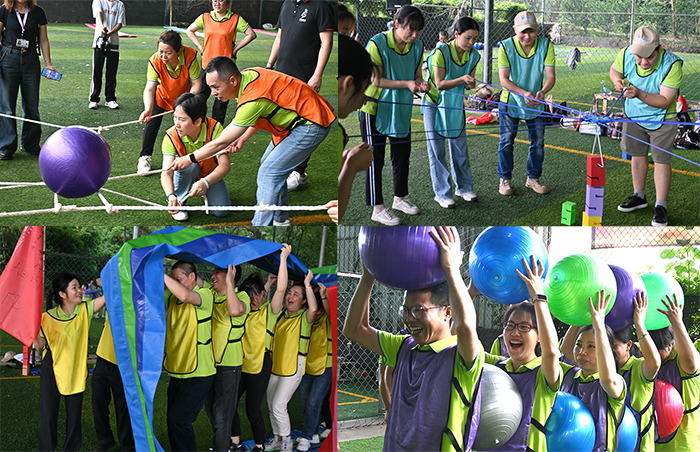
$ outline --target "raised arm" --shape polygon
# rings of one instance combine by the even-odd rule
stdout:
[[[437,233],[432,229],[430,233],[440,249],[441,265],[447,277],[447,282],[454,329],[458,338],[457,347],[466,367],[470,369],[479,352],[479,341],[476,329],[476,313],[472,299],[461,275],[460,268],[464,254],[460,249],[460,238],[455,227],[437,227]]]
[[[318,284],[319,288],[319,293],[324,311],[329,318],[331,314],[331,309],[329,301],[328,292],[328,288],[323,284],[319,282]]]
[[[164,277],[164,281],[166,286],[175,297],[182,302],[192,304],[197,306],[201,306],[201,298],[199,294],[186,288],[176,280],[165,273]]]
[[[575,326],[570,326],[565,334],[560,347],[560,352],[568,359],[572,362],[574,362],[574,355],[573,351],[575,346],[578,335],[580,331],[581,327]]]
[[[698,369],[698,352],[694,347],[683,321],[683,306],[678,304],[676,294],[673,294],[673,300],[667,293],[666,300],[661,300],[668,311],[658,310],[669,318],[673,329],[677,352],[678,352],[678,359],[684,372],[690,375],[694,374]]]
[[[102,295],[94,300],[93,313],[95,313],[102,309],[105,306],[106,302],[104,295]],[[98,277],[95,281],[96,285],[101,288],[102,288],[101,278]]]
[[[589,302],[595,339],[596,353],[598,372],[601,385],[608,395],[618,400],[622,394],[624,387],[624,379],[616,372],[616,366],[613,354],[606,331],[605,318],[606,310],[611,298],[611,294],[605,295],[604,289],[597,293],[597,299],[594,306],[592,299],[589,298]]]
[[[288,279],[287,259],[291,251],[291,246],[285,243],[286,244],[282,244],[283,247],[280,252],[280,263],[277,278],[277,283],[276,290],[272,298],[271,303],[272,312],[276,314],[280,312],[284,303],[285,296],[287,291]]]
[[[305,288],[307,300],[307,306],[306,317],[308,323],[313,323],[315,320],[315,316],[318,310],[318,303],[314,292],[311,283],[313,277],[313,273],[309,270],[306,275],[304,281]]]
[[[235,265],[230,264],[226,275],[227,295],[227,308],[228,312],[231,317],[240,317],[246,313],[246,305],[239,298],[235,289],[235,283],[236,269]]]
[[[638,292],[634,299],[635,308],[634,315],[634,320],[639,346],[642,352],[644,359],[642,366],[642,372],[647,381],[654,381],[661,364],[660,356],[657,349],[646,328],[645,324],[646,314],[648,306],[648,300],[644,292]]]
[[[346,337],[373,352],[377,354],[382,354],[378,338],[378,331],[369,324],[369,302],[373,286],[375,280],[369,273],[363,263],[363,272],[359,282],[356,288],[347,311],[343,332]]]
[[[535,310],[542,353],[542,371],[549,387],[553,390],[557,390],[560,370],[559,361],[558,339],[556,331],[548,305],[547,301],[538,296],[543,294],[542,276],[544,272],[543,264],[532,255],[530,266],[525,259],[522,260],[526,268],[526,275],[516,269],[517,273],[527,286],[529,294],[533,300]]]

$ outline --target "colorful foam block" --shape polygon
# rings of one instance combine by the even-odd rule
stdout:
[[[582,226],[600,226],[602,225],[602,221],[600,216],[589,216],[585,211],[583,214],[582,222]]]
[[[570,226],[574,225],[576,216],[576,203],[568,201],[562,204],[562,208],[561,221],[562,224]]]
[[[605,158],[598,155],[587,155],[587,184],[591,186],[600,187],[605,186]]]
[[[590,216],[597,216],[601,217],[603,212],[604,187],[596,187],[587,185],[586,190],[586,199],[585,212]]]

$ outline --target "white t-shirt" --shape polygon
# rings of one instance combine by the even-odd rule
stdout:
[[[125,25],[125,10],[124,5],[121,0],[110,1],[108,0],[93,0],[92,7],[93,17],[97,18],[100,12],[102,13],[103,26],[107,27],[108,31],[113,29],[118,23]],[[102,29],[96,26],[93,43],[93,47],[97,47],[101,42]],[[111,44],[116,46],[119,45],[119,40],[118,33],[115,33],[109,37]]]

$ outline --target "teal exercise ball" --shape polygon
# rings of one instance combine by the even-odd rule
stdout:
[[[659,273],[650,272],[641,275],[647,291],[648,305],[647,313],[645,321],[645,325],[648,330],[655,330],[665,328],[671,324],[667,316],[658,311],[658,309],[667,310],[662,301],[666,299],[667,293],[672,300],[675,293],[677,301],[680,305],[684,305],[684,296],[683,291],[680,285],[672,276]]]
[[[551,267],[544,284],[544,291],[548,298],[551,314],[563,322],[573,326],[584,326],[592,324],[589,301],[589,297],[595,304],[597,291],[604,290],[606,295],[611,294],[611,301],[606,310],[606,315],[612,309],[617,291],[617,285],[614,274],[608,265],[597,258],[582,254],[575,254],[565,257]]]
[[[591,452],[595,444],[596,436],[596,428],[592,415],[586,406],[576,397],[568,393],[559,391],[556,395],[555,403],[546,424],[546,433],[547,451],[552,452]]]

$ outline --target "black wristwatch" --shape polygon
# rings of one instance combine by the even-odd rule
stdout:
[[[190,153],[192,154],[189,154],[189,157],[192,163],[197,163],[197,161],[194,155],[194,153]]]
[[[537,294],[530,299],[531,302],[533,302],[536,300],[541,300],[547,302],[548,300],[546,295],[544,294]]]

